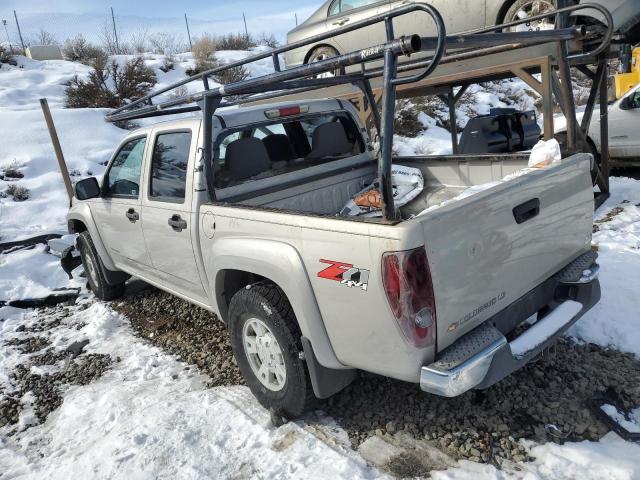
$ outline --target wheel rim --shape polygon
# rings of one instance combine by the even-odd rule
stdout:
[[[330,55],[325,52],[317,52],[312,55],[308,63],[314,63],[326,60],[336,55]],[[321,74],[317,74],[315,78],[332,78],[336,76],[336,72],[326,72]]]
[[[520,7],[506,22],[510,22],[524,19],[549,12],[555,9],[553,4],[544,0],[531,0]],[[521,24],[510,28],[510,31],[516,32],[529,31],[534,31],[551,30],[555,28],[555,23],[553,18],[544,18],[546,19]]]
[[[255,318],[250,318],[245,323],[243,329],[243,344],[246,356],[250,366],[254,374],[261,384],[272,391],[279,391],[284,388],[286,381],[286,368],[282,351],[274,334],[262,320]]]
[[[94,283],[95,285],[97,282],[96,267],[90,255],[86,254],[85,253],[84,257],[86,269],[88,274],[89,274],[90,278]]]

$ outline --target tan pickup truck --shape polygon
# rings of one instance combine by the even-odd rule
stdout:
[[[329,99],[216,110],[213,120],[213,156],[212,183],[204,177],[202,119],[195,118],[175,120],[130,132],[118,147],[101,181],[91,177],[77,183],[68,219],[69,230],[78,234],[78,244],[92,291],[105,301],[121,296],[131,275],[209,310],[228,326],[236,359],[249,387],[264,406],[291,416],[299,415],[316,398],[327,398],[351,383],[358,369],[418,384],[426,392],[453,397],[475,388],[487,388],[538,355],[599,300],[598,266],[591,245],[593,202],[589,155],[580,154],[562,160],[561,164],[497,183],[475,195],[454,199],[468,187],[498,180],[526,166],[526,156],[503,156],[393,159],[396,164],[420,169],[425,187],[418,197],[400,209],[397,220],[340,216],[338,212],[354,195],[376,179],[378,170],[374,146],[351,104]]]

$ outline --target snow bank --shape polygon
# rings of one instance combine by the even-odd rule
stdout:
[[[640,206],[640,181],[627,178],[615,178],[611,179],[611,196],[596,213],[596,220],[599,230],[593,235],[593,243],[599,247],[600,280],[602,287],[602,299],[569,330],[569,334],[578,340],[616,348],[640,356],[640,318],[638,314],[638,295],[637,288],[640,272]],[[615,207],[619,210],[610,220],[602,222]]]

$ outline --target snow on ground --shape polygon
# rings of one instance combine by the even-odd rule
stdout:
[[[594,343],[605,346],[612,346],[622,351],[633,353],[640,358],[640,329],[639,306],[637,286],[640,280],[640,206],[640,182],[634,179],[613,177],[611,181],[611,196],[596,213],[596,223],[600,230],[593,235],[593,242],[599,249],[600,278],[603,292],[601,301],[588,312],[568,333],[581,341]],[[614,208],[617,213],[608,219]]]
[[[187,478],[313,478],[317,479],[378,478],[383,476],[341,443],[345,440],[334,434],[330,425],[323,429],[325,439],[321,440],[303,423],[289,423],[277,428],[271,426],[269,413],[262,409],[246,387],[206,388],[207,377],[199,375],[185,364],[134,337],[126,320],[101,303],[94,303],[86,310],[78,310],[50,332],[49,339],[54,347],[63,348],[76,341],[89,340],[86,353],[106,353],[121,360],[99,379],[88,385],[72,387],[65,393],[63,405],[50,415],[44,424],[32,427],[14,437],[0,436],[0,470],[5,478],[45,478],[49,479],[94,478],[182,479]],[[0,325],[3,338],[15,334],[19,326],[31,327],[40,319],[31,313],[14,313]],[[6,387],[8,369],[24,361],[15,349],[0,350],[0,386]]]

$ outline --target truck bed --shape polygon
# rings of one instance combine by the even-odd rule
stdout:
[[[355,162],[351,158],[328,169],[319,169],[315,172],[307,172],[303,175],[286,178],[274,177],[255,181],[229,189],[218,196],[220,200],[244,205],[320,215],[335,216],[354,195],[372,182],[377,176],[376,164],[373,160],[361,159]],[[428,208],[454,198],[470,187],[497,181],[509,174],[527,167],[528,155],[473,155],[418,157],[400,157],[394,160],[394,164],[410,166],[421,169],[425,182],[424,190],[417,198],[401,209],[401,217],[406,220]],[[368,221],[378,222],[382,219],[368,219]]]

